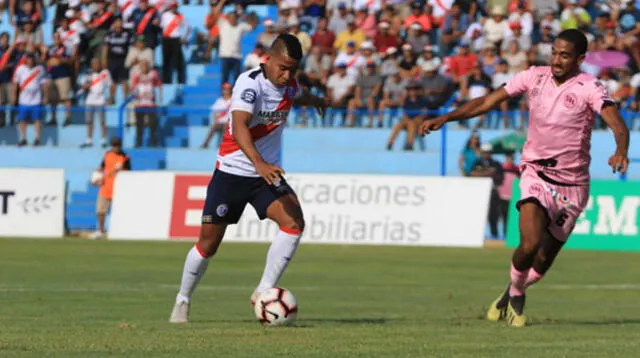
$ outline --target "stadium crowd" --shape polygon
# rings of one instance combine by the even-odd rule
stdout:
[[[0,106],[18,106],[19,110],[0,114],[0,124],[19,122],[23,128],[26,119],[43,115],[32,106],[86,106],[86,120],[91,124],[96,115],[104,124],[104,107],[113,103],[118,85],[124,95],[136,94],[137,146],[141,145],[143,128],[148,126],[152,134],[156,132],[158,113],[149,109],[162,104],[162,84],[172,83],[175,69],[178,84],[185,84],[185,48],[193,37],[197,47],[191,60],[198,63],[220,62],[222,98],[212,101],[212,133],[221,130],[229,100],[229,90],[240,71],[259,66],[268,48],[280,32],[294,33],[302,43],[305,56],[298,75],[301,84],[330,98],[331,108],[324,120],[329,122],[339,113],[346,126],[382,126],[387,118],[397,118],[388,143],[391,149],[399,131],[406,130],[410,134],[404,149],[412,149],[418,123],[445,106],[454,106],[482,95],[501,85],[515,73],[530,66],[549,63],[554,36],[564,29],[577,28],[588,34],[591,53],[601,53],[606,63],[586,60],[582,69],[599,77],[623,109],[638,111],[640,79],[640,13],[634,0],[413,0],[278,0],[278,18],[261,20],[265,31],[259,35],[254,52],[243,58],[241,47],[244,36],[258,27],[259,19],[247,10],[248,1],[212,1],[202,24],[191,24],[180,14],[178,2],[158,0],[57,0],[53,42],[45,45],[41,27],[47,9],[42,0],[29,1],[11,0],[7,7],[15,32],[0,35]],[[524,128],[526,124],[526,97],[502,105],[496,113],[473,123],[479,128]],[[622,65],[609,66],[605,56],[623,56]],[[154,49],[162,46],[162,63],[155,63]],[[92,129],[90,124],[85,146],[91,146]],[[21,65],[29,67],[21,76],[14,76]],[[48,124],[58,124],[54,109]],[[66,110],[64,124],[70,123],[71,113]],[[27,144],[23,129],[20,144]],[[103,145],[106,145],[106,132],[103,125]],[[159,141],[153,134],[151,146]]]

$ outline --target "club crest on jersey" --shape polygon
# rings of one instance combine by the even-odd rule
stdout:
[[[538,184],[534,184],[529,187],[529,193],[533,195],[536,195],[542,192],[543,190],[542,186]]]
[[[250,104],[254,104],[256,102],[257,94],[255,90],[249,88],[244,90],[243,90],[240,97],[243,101]]]
[[[228,206],[225,204],[221,204],[217,206],[216,210],[216,214],[220,217],[225,217],[228,212]]]
[[[564,98],[564,103],[565,107],[570,108],[574,108],[577,104],[578,100],[576,95],[573,93],[568,93],[570,94],[566,94]]]

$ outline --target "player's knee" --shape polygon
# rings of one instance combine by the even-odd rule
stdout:
[[[281,229],[282,229],[287,232],[295,233],[299,233],[301,234],[304,230],[305,226],[305,222],[303,218],[290,218],[292,219],[280,225]]]

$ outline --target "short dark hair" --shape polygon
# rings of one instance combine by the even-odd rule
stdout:
[[[291,34],[286,33],[278,36],[274,41],[270,49],[270,53],[275,54],[284,54],[293,59],[297,61],[301,60],[303,55],[302,51],[302,47],[300,42],[297,37]]]
[[[588,47],[588,40],[583,32],[575,29],[569,29],[563,31],[558,34],[557,38],[564,40],[573,44],[575,52],[579,56],[585,55],[587,51]]]

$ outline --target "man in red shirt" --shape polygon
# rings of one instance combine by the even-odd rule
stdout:
[[[318,22],[316,30],[312,37],[312,46],[317,46],[321,48],[323,54],[332,55],[334,52],[334,44],[336,36],[332,31],[328,29],[328,22],[326,18],[320,18]]]
[[[411,3],[412,13],[405,18],[404,24],[405,30],[408,30],[411,25],[415,23],[419,23],[423,31],[427,32],[432,29],[433,22],[431,16],[424,12],[424,4],[420,1],[416,0]]]
[[[396,35],[392,35],[389,30],[390,26],[389,22],[385,21],[381,21],[378,26],[378,31],[374,38],[374,45],[378,53],[385,53],[387,49],[392,47],[396,48],[400,46],[400,41]]]
[[[457,54],[448,58],[449,75],[455,83],[459,83],[461,78],[468,75],[473,67],[473,66],[478,60],[477,56],[469,51],[469,44],[465,42],[461,42],[458,48]]]

